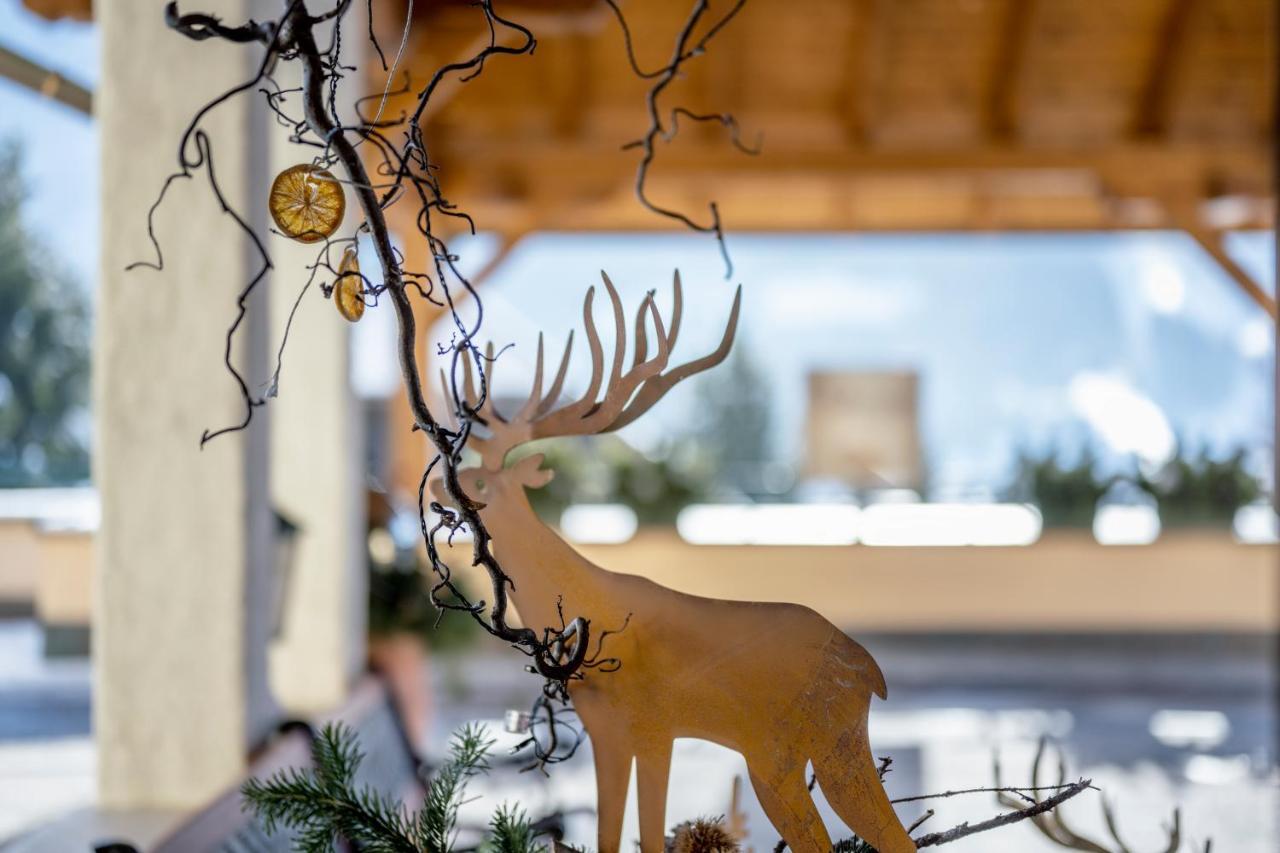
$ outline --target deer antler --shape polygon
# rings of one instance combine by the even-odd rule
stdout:
[[[499,471],[508,452],[518,445],[540,438],[609,432],[629,424],[653,406],[676,383],[719,364],[727,356],[735,337],[741,302],[741,286],[737,291],[725,332],[716,350],[700,359],[666,370],[680,327],[682,312],[681,280],[678,271],[673,278],[673,306],[670,332],[665,327],[651,291],[642,301],[634,318],[635,338],[632,365],[624,371],[626,344],[626,319],[621,300],[608,275],[602,272],[603,283],[610,299],[615,329],[615,341],[607,383],[604,374],[604,351],[592,310],[595,288],[589,289],[584,300],[583,319],[593,370],[586,391],[575,401],[555,409],[567,372],[574,337],[570,334],[551,388],[543,395],[544,345],[540,334],[531,393],[517,412],[509,418],[498,413],[489,393],[473,408],[480,421],[487,427],[488,436],[473,436],[469,445],[478,451],[486,468]],[[477,401],[469,358],[464,371],[466,401]],[[655,336],[655,353],[649,355],[648,325],[651,319]],[[447,400],[449,391],[443,372],[441,378]],[[492,363],[492,345],[484,356]]]
[[[1061,847],[1093,853],[1131,853],[1130,848],[1120,839],[1114,814],[1111,806],[1104,797],[1102,801],[1102,808],[1105,821],[1116,847],[1110,848],[1078,834],[1067,825],[1063,817],[1061,808],[1031,818],[1033,824],[1046,838]],[[1168,842],[1162,853],[1176,853],[1181,844],[1181,818],[1179,809],[1174,809]],[[1032,766],[1032,791],[1040,790],[1040,769],[1048,741],[1041,737]],[[1022,809],[1025,805],[1005,792],[999,792],[997,797],[1001,805],[1015,809]],[[1058,784],[1063,783],[1067,777],[1065,759],[1059,748],[1058,755]],[[995,787],[1001,787],[999,762],[995,766]]]
[[[741,300],[741,286],[736,292],[728,323],[718,348],[702,358],[687,363],[668,372],[660,374],[646,381],[632,402],[605,431],[612,431],[622,428],[643,414],[673,386],[687,377],[704,371],[721,363],[730,351],[735,338]],[[674,299],[669,346],[674,347],[682,316],[682,300],[680,276],[677,270],[673,283]]]

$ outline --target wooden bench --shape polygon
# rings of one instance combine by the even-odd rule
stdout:
[[[312,767],[311,748],[317,731],[328,722],[342,722],[354,731],[364,757],[356,777],[359,784],[367,784],[384,793],[401,799],[409,808],[418,808],[425,793],[423,765],[411,746],[390,693],[380,679],[370,674],[361,680],[347,704],[337,712],[311,721],[293,721],[283,724],[271,741],[252,758],[245,778],[266,778],[281,769]],[[287,853],[293,849],[294,834],[284,828],[268,834],[258,818],[243,809],[239,784],[190,818],[149,849],[147,853]],[[95,853],[141,853],[137,847],[123,840],[95,844]]]

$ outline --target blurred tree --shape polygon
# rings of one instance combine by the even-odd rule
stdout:
[[[1087,447],[1074,465],[1062,465],[1055,453],[1037,456],[1024,452],[1020,454],[1014,481],[1004,494],[1004,499],[1031,502],[1039,506],[1046,527],[1090,527],[1098,501],[1117,480],[1123,479],[1152,495],[1157,501],[1162,523],[1165,527],[1206,526],[1230,527],[1237,509],[1264,496],[1264,488],[1249,468],[1247,452],[1242,447],[1220,462],[1210,458],[1205,450],[1190,454],[1180,445],[1174,457],[1151,477],[1138,473],[1103,478],[1097,475],[1097,456]]]
[[[770,446],[772,419],[770,385],[759,365],[752,359],[750,343],[740,335],[724,364],[700,378],[697,387],[699,420],[696,431],[697,447],[711,467],[716,485],[749,495],[770,491],[766,486],[765,475],[773,458]]]
[[[1246,451],[1241,447],[1224,460],[1218,461],[1211,459],[1204,447],[1196,454],[1186,453],[1180,446],[1178,454],[1153,477],[1140,479],[1140,485],[1158,499],[1162,523],[1168,526],[1231,526],[1237,509],[1262,497],[1263,491],[1259,482],[1249,470]]]
[[[90,320],[87,296],[40,247],[21,221],[21,206],[26,194],[21,175],[21,153],[15,142],[0,142],[0,487],[63,485],[86,481],[89,475],[87,440]]]
[[[698,385],[698,419],[689,433],[673,436],[657,454],[645,455],[616,436],[553,439],[525,446],[512,455],[514,460],[538,452],[547,456],[543,467],[555,470],[557,475],[547,486],[530,492],[530,503],[542,518],[555,525],[566,507],[575,503],[622,503],[634,509],[641,525],[671,524],[684,506],[707,499],[716,488],[743,494],[758,494],[764,491],[764,475],[770,462],[769,433],[771,424],[770,395],[763,374],[747,353],[749,347],[740,338],[725,363],[702,378]]]
[[[547,486],[529,492],[531,506],[545,520],[555,525],[565,508],[574,503],[620,503],[632,507],[641,525],[673,523],[681,508],[707,497],[706,478],[688,464],[683,464],[670,453],[658,458],[650,458],[614,435],[588,438],[563,438],[534,443],[512,454],[514,460],[537,452],[546,455],[544,467],[556,471],[555,477]]]
[[[1097,502],[1107,490],[1112,481],[1102,479],[1096,474],[1097,459],[1092,449],[1086,446],[1075,464],[1066,466],[1060,462],[1056,453],[1051,452],[1042,456],[1036,456],[1024,451],[1019,454],[1014,481],[1004,494],[1005,499],[1035,503],[1039,507],[1045,527],[1091,528]]]

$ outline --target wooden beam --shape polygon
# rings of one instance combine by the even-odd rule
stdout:
[[[1268,294],[1254,278],[1230,256],[1225,247],[1224,233],[1195,225],[1183,226],[1186,231],[1213,259],[1224,272],[1258,305],[1269,314],[1274,321],[1278,318],[1276,299]]]
[[[1225,231],[1203,225],[1197,203],[1192,199],[1181,198],[1165,201],[1164,205],[1171,223],[1191,236],[1230,278],[1244,291],[1247,296],[1269,314],[1274,321],[1278,319],[1276,298],[1266,292],[1256,280],[1230,256],[1225,247]]]
[[[980,145],[954,149],[860,148],[824,145],[810,149],[768,147],[756,158],[727,153],[722,145],[684,145],[662,150],[658,176],[697,175],[700,183],[732,176],[773,177],[819,176],[831,180],[876,172],[1011,173],[1028,170],[1088,170],[1115,180],[1128,196],[1143,188],[1168,190],[1171,186],[1203,186],[1206,176],[1222,191],[1271,196],[1270,153],[1266,144],[1224,144],[1173,143],[1062,147],[1056,148],[1013,145]],[[570,147],[550,139],[524,140],[516,147],[501,139],[480,137],[461,139],[454,137],[436,154],[455,181],[477,176],[490,180],[503,173],[528,174],[531,186],[543,180],[565,181],[567,186],[612,179],[629,180],[634,161],[605,142],[588,139]]]
[[[995,141],[1004,141],[1016,136],[1017,120],[1015,113],[1018,84],[1027,51],[1033,17],[1033,0],[1005,0],[1001,13],[986,85],[986,95],[983,107],[982,125],[987,137]]]
[[[538,54],[548,61],[546,68],[552,126],[557,137],[563,140],[571,140],[580,136],[590,107],[593,78],[589,43],[586,36],[580,33],[570,33],[547,44]]]
[[[524,36],[507,28],[499,28],[492,34],[482,24],[483,18],[471,10],[446,7],[442,10],[428,11],[416,10],[405,54],[390,85],[393,90],[400,88],[406,71],[410,82],[408,91],[389,96],[384,116],[395,116],[401,111],[410,112],[416,107],[417,95],[440,68],[456,63],[466,63],[490,45],[491,38],[499,45],[510,47],[518,45]],[[455,71],[446,75],[439,83],[422,115],[421,125],[426,128],[461,91],[473,74]],[[376,30],[384,34],[396,33],[395,43],[383,43],[388,64],[392,62],[404,23],[403,10],[375,3]],[[376,60],[365,63],[366,86],[369,92],[380,92],[388,83],[386,74]]]
[[[405,393],[398,386],[387,401],[383,440],[386,446],[386,488],[398,501],[411,502],[416,500],[419,482],[429,460],[427,439],[413,428],[415,421]],[[403,269],[422,273],[434,269],[427,241],[416,231],[416,221],[411,212],[409,202],[405,201],[388,209],[389,224],[398,239],[398,247],[403,254]],[[424,344],[426,332],[443,313],[443,309],[410,290],[414,310],[416,338],[414,348],[419,374],[428,385],[423,393],[429,393],[430,374],[426,373],[426,348]]]
[[[1156,32],[1149,62],[1131,124],[1133,135],[1142,138],[1157,138],[1163,136],[1167,128],[1172,97],[1176,62],[1183,52],[1189,29],[1188,23],[1194,0],[1168,0],[1163,18]]]
[[[852,5],[854,10],[842,62],[843,66],[839,102],[837,111],[843,122],[847,139],[851,144],[860,146],[868,144],[873,138],[886,65],[886,38],[884,32],[888,10],[882,0],[857,0]]]
[[[83,21],[87,21],[93,19],[93,12],[91,0],[23,0],[23,5],[34,13],[49,20],[56,20],[66,18]]]
[[[387,486],[390,492],[400,500],[414,501],[423,472],[431,457],[429,444],[422,434],[412,429],[414,421],[405,394],[397,390],[387,402],[386,434],[384,439],[387,445]],[[432,379],[436,374],[430,369],[433,352],[428,336],[431,326],[445,314],[446,310],[415,295],[413,299],[419,337],[415,349],[428,400],[437,399],[438,392]],[[494,254],[479,271],[468,279],[474,288],[479,288],[498,269],[504,264],[523,235],[515,233],[500,234],[500,243]],[[405,268],[416,270],[431,269],[431,262],[424,239],[415,239],[401,247],[405,255]],[[462,301],[455,295],[455,303]]]
[[[479,270],[469,277],[469,281],[473,288],[479,288],[492,277],[492,275],[504,265],[519,242],[526,236],[526,232],[503,231],[499,236],[499,245],[493,254]]]
[[[691,62],[687,67],[693,79],[701,102],[699,111],[705,113],[727,113],[741,119],[739,113],[744,105],[744,58],[751,54],[743,35],[744,21],[738,18],[716,36],[712,47],[705,54]],[[695,124],[686,122],[681,129],[681,135],[686,137],[693,135],[708,144],[725,146],[727,137],[725,128],[719,122],[709,121]]]
[[[462,42],[460,47],[455,48],[446,59],[434,62],[428,59],[429,54],[412,52],[417,61],[411,64],[413,85],[411,94],[416,96],[417,90],[426,84],[438,68],[453,63],[465,63],[489,45],[490,37],[487,32]],[[427,125],[437,116],[462,89],[466,82],[466,74],[454,72],[444,77],[433,93],[431,99],[422,115],[422,125]]]
[[[1064,231],[1150,230],[1171,228],[1164,206],[1154,194],[1108,196],[1103,185],[1088,171],[1043,172],[1014,176],[998,173],[945,175],[926,171],[876,175],[783,175],[780,180],[763,176],[710,175],[699,180],[680,174],[663,177],[652,186],[655,196],[680,209],[700,209],[708,197],[717,197],[724,220],[734,232],[875,231],[879,232]],[[587,196],[560,182],[538,187],[530,195],[518,197],[487,193],[482,185],[462,182],[471,210],[487,228],[583,231],[666,231],[672,226],[666,220],[653,216],[635,203],[630,187],[620,182],[611,193]],[[1262,228],[1271,225],[1269,211],[1259,208],[1255,217],[1236,220],[1232,228]]]
[[[92,94],[88,89],[4,47],[0,47],[0,76],[72,108],[86,115],[90,115],[92,111]]]
[[[1020,146],[984,146],[948,151],[869,149],[770,150],[757,159],[728,156],[717,147],[689,145],[664,151],[663,167],[650,182],[654,197],[681,209],[702,210],[709,198],[716,198],[731,229],[779,232],[802,230],[1133,230],[1170,227],[1164,198],[1203,200],[1204,187],[1214,186],[1246,198],[1267,199],[1271,192],[1266,150],[1260,146],[1136,145],[1097,149],[1030,149]],[[670,224],[643,211],[631,198],[631,175],[624,157],[589,146],[525,145],[518,154],[478,139],[465,149],[474,160],[445,159],[452,187],[485,226],[502,229],[665,230]],[[1255,204],[1253,213],[1231,227],[1270,227],[1269,209]],[[889,210],[867,206],[868,192],[889,192]],[[985,196],[989,218],[984,220],[970,201]],[[516,185],[501,176],[510,173],[523,177]]]

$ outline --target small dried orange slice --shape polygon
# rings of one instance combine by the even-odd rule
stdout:
[[[280,173],[273,182],[269,198],[269,210],[277,226],[286,236],[305,243],[317,242],[332,235],[342,222],[345,211],[345,197],[342,187],[330,172],[310,164],[298,164]]]
[[[362,317],[366,306],[363,300],[363,280],[359,272],[358,258],[354,248],[348,246],[338,268],[339,276],[334,286],[333,298],[338,311],[344,319],[354,323]]]

